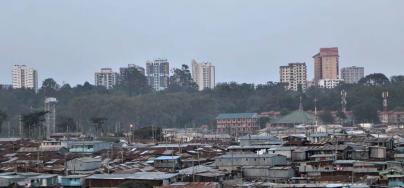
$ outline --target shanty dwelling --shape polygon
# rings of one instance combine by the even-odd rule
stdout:
[[[23,181],[26,185],[28,187],[54,187],[58,185],[58,175],[54,174],[42,174],[42,175],[31,177]],[[19,183],[20,185],[20,182]]]
[[[69,152],[74,153],[93,153],[98,152],[102,150],[109,149],[111,149],[112,145],[111,143],[100,141],[74,141],[72,142],[70,141],[66,143]]]
[[[61,183],[62,187],[71,188],[79,188],[84,187],[85,183],[85,178],[89,176],[90,175],[71,175],[69,176],[62,176],[60,180],[60,185]]]
[[[353,160],[368,160],[369,158],[369,152],[368,147],[356,144],[355,145],[351,145],[349,146],[353,149],[352,150],[348,155],[350,156],[349,158]]]
[[[370,148],[369,146],[370,158],[370,159],[379,160],[385,160],[386,158],[386,147],[372,146]]]
[[[229,179],[230,173],[230,172],[223,171],[206,166],[202,165],[199,165],[187,168],[186,168],[179,171],[179,175],[182,182],[188,182],[186,181],[195,182],[221,182],[225,180]]]
[[[162,186],[158,188],[220,188],[222,187],[219,183],[215,182],[179,182],[166,186]]]
[[[176,170],[181,169],[182,165],[181,164],[181,158],[178,156],[161,156],[154,159],[154,167],[156,168],[172,170]]]
[[[40,147],[41,148],[58,148],[67,147],[67,144],[65,142],[54,140],[44,140],[46,141],[42,141]]]
[[[239,137],[240,146],[244,146],[261,145],[281,145],[282,143],[282,141],[278,138],[273,136],[267,135],[269,136],[257,135],[247,135],[245,136]]]
[[[281,155],[267,154],[260,155],[254,154],[229,153],[224,155],[220,156],[215,159],[215,164],[219,169],[223,169],[231,171],[231,170],[235,170],[242,167],[249,166],[280,166],[287,165],[287,159],[286,157]]]
[[[178,176],[178,174],[174,174],[159,172],[139,172],[132,174],[98,174],[92,175],[86,178],[85,183],[86,188],[118,188],[121,184],[125,183],[129,183],[135,187],[142,185],[147,185],[151,187],[162,186],[166,186],[172,184],[170,183],[175,183]]]
[[[85,157],[81,157],[83,158],[76,158],[71,160],[67,162],[67,166],[68,170],[69,171],[73,174],[79,174],[93,172],[100,168],[101,166],[101,159],[97,158]]]
[[[303,147],[300,147],[296,148],[296,149],[292,151],[291,156],[291,161],[296,162],[302,161],[306,161],[307,159],[307,148]]]
[[[315,146],[309,147],[307,151],[307,155],[309,158],[313,155],[322,154],[337,154],[337,159],[341,160],[348,159],[349,159],[349,154],[352,153],[352,147],[351,147],[347,145],[326,145],[322,146]]]
[[[247,166],[242,168],[243,177],[247,178],[248,179],[252,179],[269,180],[275,182],[286,182],[291,178],[295,176],[295,172],[293,168],[289,166],[278,166],[274,167],[262,166]]]
[[[291,159],[292,157],[292,152],[299,147],[289,146],[285,146],[283,147],[273,147],[269,149],[268,148],[268,152],[269,154],[273,154],[282,155],[287,157],[287,159]]]
[[[319,142],[325,138],[327,138],[331,135],[329,133],[325,132],[314,132],[316,133],[312,133],[307,136],[307,138],[310,142],[314,143],[318,143]]]
[[[404,175],[389,175],[387,176],[388,180],[388,186],[391,187],[404,187]]]
[[[0,176],[0,187],[8,187],[12,185],[13,184],[17,183],[17,182],[25,180],[28,177],[26,176],[11,172],[7,172],[5,173],[1,173]]]

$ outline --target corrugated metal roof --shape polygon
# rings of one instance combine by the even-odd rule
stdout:
[[[180,156],[161,156],[154,159],[155,160],[175,160],[180,158]]]

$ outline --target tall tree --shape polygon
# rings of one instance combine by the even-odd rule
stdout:
[[[132,68],[128,68],[128,70],[126,74],[120,78],[120,80],[117,86],[118,90],[123,90],[128,96],[132,96],[149,93],[153,90],[151,88],[148,84],[146,76],[144,75],[134,67],[130,67]]]
[[[197,84],[195,82],[192,78],[191,72],[190,71],[188,65],[183,64],[180,70],[177,68],[173,70],[173,74],[170,78],[169,82],[169,86],[168,91],[172,92],[185,91],[196,91],[198,88]]]
[[[8,119],[8,116],[6,112],[0,110],[0,134],[2,130],[2,126],[4,122]]]
[[[95,129],[97,137],[98,136],[103,136],[105,134],[104,129],[103,127],[105,123],[107,120],[107,118],[103,117],[95,117],[91,118],[91,121]]]
[[[39,92],[44,96],[47,97],[54,97],[56,93],[56,92],[60,87],[55,80],[51,78],[48,78],[43,81],[42,86]]]
[[[45,131],[44,130],[43,122],[45,122],[45,115],[49,112],[45,111],[36,111],[38,112],[34,112],[26,114],[22,116],[22,120],[24,132],[24,136],[27,138],[31,138],[42,139],[44,135],[45,134],[41,134]]]
[[[71,132],[75,132],[78,131],[77,123],[75,121],[72,117],[68,117],[64,116],[58,118],[60,119],[58,125],[59,130],[67,133]]]
[[[390,82],[390,81],[384,74],[380,73],[376,73],[368,75],[360,80],[359,83],[360,84],[368,86],[384,86],[389,84]]]

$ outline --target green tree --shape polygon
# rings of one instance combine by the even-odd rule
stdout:
[[[173,70],[174,74],[170,77],[168,91],[172,92],[185,91],[195,91],[199,88],[192,78],[191,73],[188,66],[184,64],[180,69],[177,68]]]
[[[3,123],[8,119],[8,116],[6,112],[0,110],[0,134],[1,132]]]
[[[43,122],[45,122],[45,115],[49,112],[45,111],[36,111],[38,112],[34,112],[26,114],[22,116],[23,131],[24,135],[26,138],[30,138],[43,139],[44,137],[44,129]]]
[[[76,121],[71,117],[61,116],[57,127],[58,127],[60,131],[68,133],[70,132],[74,132],[78,131],[78,129]]]
[[[375,123],[379,122],[378,113],[377,114],[378,109],[377,105],[374,104],[376,103],[369,101],[367,101],[360,104],[358,104],[352,107],[352,111],[355,118],[356,122],[367,123]]]
[[[47,97],[55,97],[56,92],[60,87],[58,83],[57,85],[57,82],[51,78],[48,78],[43,81],[42,86],[39,92],[44,96]]]
[[[104,117],[95,117],[91,118],[91,121],[93,125],[97,136],[103,136],[105,132],[104,129],[104,125],[105,123],[108,119]]]
[[[359,84],[369,86],[384,86],[389,84],[390,82],[389,80],[384,74],[380,73],[375,73],[373,74],[367,75],[366,77],[362,78],[359,82]]]
[[[117,89],[123,91],[129,96],[133,96],[137,95],[150,93],[152,90],[148,83],[146,76],[144,75],[134,67],[129,67],[125,75],[121,76],[121,77],[117,87]]]
[[[335,120],[331,112],[327,110],[322,112],[319,115],[320,120],[324,123],[326,124],[330,124],[335,123]]]

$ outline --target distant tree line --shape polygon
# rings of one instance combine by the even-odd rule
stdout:
[[[23,89],[0,89],[0,123],[3,135],[8,133],[15,134],[21,121],[24,129],[28,129],[33,133],[42,131],[44,98],[49,97],[54,97],[58,98],[57,111],[57,128],[59,132],[84,131],[91,131],[95,134],[128,130],[130,123],[138,128],[150,126],[161,127],[196,127],[202,125],[214,125],[215,117],[220,113],[280,111],[284,115],[299,108],[299,97],[302,96],[304,109],[313,111],[315,107],[315,99],[317,99],[317,108],[324,113],[319,115],[327,124],[336,121],[330,115],[330,111],[338,111],[338,116],[345,117],[340,111],[341,107],[340,93],[342,89],[348,93],[347,100],[347,109],[353,112],[356,122],[378,122],[377,111],[382,109],[382,102],[381,93],[388,90],[390,94],[390,101],[389,110],[404,110],[404,76],[394,76],[389,79],[384,74],[372,74],[365,77],[357,84],[343,84],[333,89],[309,88],[304,92],[296,92],[285,90],[283,84],[271,83],[257,85],[244,83],[240,84],[235,82],[221,83],[211,90],[198,91],[196,85],[193,81],[188,67],[184,65],[181,69],[176,69],[170,79],[170,87],[164,91],[154,93],[147,83],[147,78],[136,70],[132,70],[115,88],[108,90],[104,87],[96,86],[86,83],[72,87],[68,84],[60,85],[50,78],[45,80],[37,93],[31,90]],[[5,123],[11,124],[12,131],[6,129]],[[35,112],[37,116],[32,116]]]

